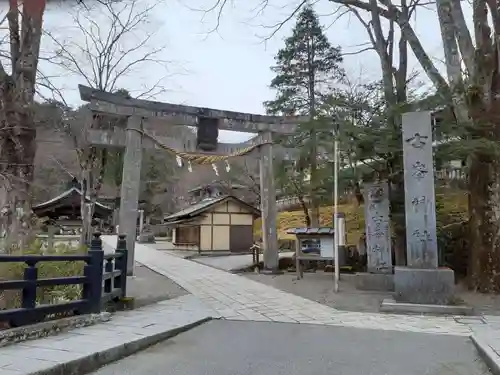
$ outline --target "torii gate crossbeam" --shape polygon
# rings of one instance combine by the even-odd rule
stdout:
[[[276,198],[273,163],[272,133],[293,134],[298,124],[308,119],[303,117],[268,116],[181,105],[129,98],[79,85],[81,99],[88,102],[92,114],[99,113],[108,114],[127,118],[127,130],[139,130],[137,131],[126,131],[125,137],[115,137],[113,133],[119,129],[106,132],[92,129],[90,143],[104,145],[106,139],[115,141],[110,146],[122,146],[120,138],[124,141],[125,149],[121,195],[119,222],[120,231],[126,235],[129,254],[128,274],[133,274],[135,240],[142,156],[142,150],[144,146],[142,131],[145,125],[160,122],[162,126],[177,125],[198,126],[199,117],[218,119],[218,129],[259,134],[260,154],[260,171],[262,226],[262,233],[264,249],[264,271],[277,273],[279,264],[276,219],[277,219]],[[227,152],[226,148],[219,151]]]

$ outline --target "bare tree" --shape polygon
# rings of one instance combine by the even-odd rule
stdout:
[[[46,59],[47,63],[80,78],[91,87],[103,91],[120,93],[127,96],[146,97],[157,95],[166,90],[162,84],[168,74],[159,74],[156,82],[140,92],[123,90],[125,78],[132,74],[136,74],[141,70],[154,68],[157,72],[166,68],[168,62],[161,59],[160,55],[166,46],[155,46],[154,33],[150,24],[155,5],[144,5],[140,0],[125,0],[120,2],[108,1],[100,1],[81,4],[71,15],[76,26],[76,33],[65,40],[49,31],[45,32],[55,48],[54,54]],[[112,128],[118,120],[109,116],[95,116],[89,122],[87,110],[83,107],[78,112],[80,119],[73,118],[73,126],[68,128],[74,141],[81,170],[82,200],[81,211],[83,224],[82,242],[90,238],[93,207],[103,183],[104,173],[108,159],[108,150],[104,148],[99,149],[87,143],[85,135],[88,128]],[[65,103],[61,88],[57,88],[55,83],[49,79],[41,83],[57,97]],[[85,204],[87,195],[90,199],[90,205]],[[81,117],[87,113],[86,119]]]
[[[229,159],[226,165],[228,167],[226,171],[221,173],[220,183],[228,195],[234,194],[245,201],[256,206],[260,206],[260,190],[259,167],[259,162],[251,156],[245,156],[232,159]],[[235,193],[239,190],[238,194]]]
[[[357,8],[347,5],[350,11],[366,29],[370,41],[379,58],[382,75],[382,90],[385,103],[384,109],[387,126],[392,130],[388,133],[393,139],[393,143],[401,145],[401,117],[400,108],[406,104],[408,99],[408,42],[403,32],[397,41],[395,34],[395,23],[393,19],[386,20],[382,18],[377,7],[373,7],[367,17],[360,14]],[[403,164],[401,148],[398,148],[388,154],[384,168],[387,174],[381,178],[388,178],[390,185],[391,215],[393,229],[396,237],[395,245],[396,265],[405,265],[405,247],[406,243],[404,193]],[[419,3],[419,0],[400,0],[400,18],[409,23],[411,17]],[[398,62],[396,66],[396,56]]]
[[[365,2],[357,0],[334,0],[334,2],[348,5],[370,12],[375,12],[397,24],[423,69],[445,102],[453,107],[455,117],[466,134],[467,144],[470,149],[468,164],[469,170],[469,205],[470,255],[469,274],[471,287],[483,291],[500,291],[500,224],[497,214],[500,210],[500,155],[497,144],[500,139],[498,128],[498,117],[500,81],[499,77],[500,69],[498,55],[500,48],[498,41],[500,34],[500,10],[495,1],[483,0],[474,1],[472,7],[474,30],[472,31],[467,27],[462,6],[466,3],[450,0],[436,0],[437,14],[440,26],[447,74],[447,80],[439,72],[428,53],[424,49],[411,24],[403,17],[400,7],[393,4],[390,0]],[[475,46],[472,40],[472,32],[474,34]]]
[[[9,0],[7,14],[2,17],[1,24],[7,23],[6,31],[9,47],[8,52],[2,53],[4,60],[0,62],[0,212],[2,224],[2,231],[6,238],[5,245],[6,249],[16,246],[22,246],[31,228],[32,217],[31,202],[31,183],[33,179],[33,167],[35,151],[35,140],[36,134],[34,122],[33,108],[37,69],[42,31],[42,23],[46,0],[19,1],[15,0]]]
[[[500,212],[500,154],[498,147],[500,136],[497,111],[500,106],[500,43],[500,9],[494,0],[473,0],[472,4],[473,31],[468,27],[465,19],[463,7],[471,3],[454,0],[438,0],[426,4],[436,5],[438,21],[440,25],[446,69],[446,79],[438,70],[431,56],[424,48],[408,16],[410,3],[402,2],[396,4],[389,0],[329,0],[332,4],[346,6],[371,16],[370,29],[373,33],[378,55],[387,57],[389,42],[381,43],[385,37],[376,39],[377,23],[382,17],[400,29],[404,46],[399,51],[410,48],[427,76],[434,86],[443,103],[452,107],[455,118],[463,132],[462,137],[466,140],[469,151],[468,165],[469,171],[469,203],[470,255],[469,274],[471,287],[483,291],[500,291],[500,222],[498,212]],[[220,16],[227,0],[216,1],[212,9]],[[394,72],[386,68],[382,73],[388,77]],[[283,22],[274,26],[274,30],[281,29]],[[384,61],[383,64],[390,68],[390,62]],[[263,7],[268,6],[268,1],[261,3]],[[297,9],[302,6],[304,2],[299,2]],[[389,96],[398,94],[386,92]]]

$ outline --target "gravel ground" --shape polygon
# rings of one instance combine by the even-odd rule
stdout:
[[[134,304],[136,306],[141,306],[181,296],[188,294],[188,292],[177,284],[168,278],[151,270],[143,265],[136,263],[134,277],[128,277],[127,282],[127,295],[135,299]]]
[[[273,276],[254,273],[248,273],[243,276],[290,293],[342,310],[364,312],[378,312],[382,299],[391,297],[390,293],[362,291],[356,289],[354,283],[354,275],[341,275],[340,293],[334,293],[333,288],[333,274],[320,271],[314,273],[304,273],[304,279],[297,280],[295,273],[287,273]]]
[[[194,329],[137,354],[105,367],[92,374],[97,375],[295,375],[485,375],[490,373],[478,357],[469,338],[438,335],[357,329],[353,328],[320,326],[303,324],[257,322],[211,321]]]
[[[341,310],[364,312],[379,312],[379,308],[383,299],[391,297],[391,293],[362,291],[356,289],[354,279],[355,275],[347,274],[341,275],[340,290],[338,294],[333,292],[333,274],[320,271],[314,273],[305,273],[303,279],[297,281],[295,273],[288,273],[272,276],[253,273],[245,273],[243,276],[273,287]],[[500,315],[500,295],[489,295],[467,291],[463,286],[457,286],[457,296],[470,306],[474,307],[475,312],[488,315]]]
[[[487,315],[500,315],[500,294],[484,294],[473,292],[467,290],[462,286],[458,286],[458,293],[459,297],[469,305],[474,307],[477,312]]]

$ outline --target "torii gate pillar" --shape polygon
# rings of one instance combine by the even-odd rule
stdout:
[[[127,123],[127,128],[125,144],[125,151],[123,163],[123,169],[120,200],[119,225],[120,234],[126,234],[126,240],[128,255],[127,274],[130,276],[134,274],[135,245],[136,237],[138,210],[138,204],[140,185],[142,157],[142,135],[140,132],[131,130],[130,129],[142,130],[142,118],[137,116],[129,116]]]
[[[260,148],[260,174],[262,225],[262,236],[264,251],[263,262],[264,260],[264,272],[273,273],[279,272],[279,259],[277,233],[277,219],[276,192],[273,165],[272,132],[261,133],[264,143]]]
[[[273,164],[272,133],[293,134],[300,123],[308,121],[308,117],[300,116],[269,116],[158,102],[129,98],[79,85],[81,99],[87,102],[90,110],[95,113],[102,113],[117,117],[128,117],[127,129],[142,129],[144,120],[151,126],[159,123],[163,126],[177,125],[192,126],[200,126],[200,117],[219,119],[218,129],[253,133],[260,132],[264,142],[260,147],[260,173],[262,217],[262,236],[264,248],[264,270],[270,272],[278,272],[279,260],[276,221],[277,217],[276,198]],[[154,142],[141,134],[130,130],[123,134],[122,128],[115,126],[113,130],[97,129],[86,129],[86,134],[90,144],[108,147],[125,147],[123,175],[121,193],[121,205],[119,217],[120,232],[126,235],[127,246],[129,253],[128,273],[133,273],[135,243],[142,154],[142,148],[154,148]],[[170,138],[163,141],[172,149],[178,148],[179,140]],[[227,153],[236,145],[226,146]]]

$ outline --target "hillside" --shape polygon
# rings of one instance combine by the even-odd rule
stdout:
[[[226,164],[222,162],[218,163],[218,175],[210,165],[193,165],[190,173],[187,166],[178,167],[175,156],[163,150],[153,150],[149,149],[144,151],[142,158],[141,183],[141,190],[140,199],[148,202],[148,206],[161,209],[156,211],[166,213],[175,211],[190,201],[189,190],[201,185],[210,183],[216,179],[223,181],[229,186],[233,183],[251,187],[249,195],[254,201],[259,192],[258,181],[258,171],[259,159],[253,155],[231,159],[230,171],[226,171]],[[81,170],[73,138],[62,130],[55,114],[51,112],[49,116],[37,127],[37,131],[33,194],[35,204],[51,199],[66,190],[69,182],[75,177],[80,178]],[[150,122],[147,131],[151,134],[158,136],[175,138],[178,142],[183,142],[184,149],[189,149],[196,141],[196,134],[186,126],[163,126],[157,122]],[[108,157],[107,169],[99,195],[110,198],[119,196],[120,186],[115,182],[119,179],[121,166],[109,161],[118,159],[112,153]],[[74,124],[76,131],[81,132],[81,128]]]
[[[438,224],[446,224],[460,220],[466,219],[467,211],[467,194],[461,191],[452,191],[448,189],[440,189],[436,194],[438,212],[437,216]],[[364,206],[353,203],[339,205],[339,211],[345,213],[346,217],[347,244],[356,244],[360,236],[364,231]],[[285,233],[289,228],[300,227],[304,226],[303,211],[278,212],[278,239],[294,239],[294,236]],[[322,226],[332,226],[333,206],[320,207],[320,222]],[[261,234],[261,221],[257,220],[255,227],[255,234],[256,238],[260,238]]]

